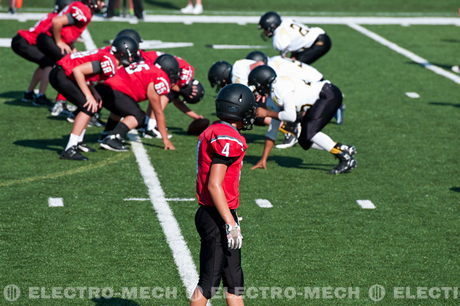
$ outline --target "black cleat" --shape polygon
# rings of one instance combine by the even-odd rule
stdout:
[[[35,100],[33,101],[33,105],[38,106],[47,106],[51,107],[54,106],[54,103],[48,99],[45,95],[38,95],[40,96],[36,96]]]
[[[339,150],[347,152],[348,154],[352,156],[356,154],[357,152],[357,150],[355,146],[350,146],[339,143],[338,142],[335,146],[335,148],[339,149]]]
[[[101,148],[117,152],[127,152],[128,150],[123,144],[121,136],[118,134],[114,135],[110,135],[106,136],[100,144]]]
[[[21,100],[23,102],[29,103],[33,103],[36,97],[35,93],[32,91],[28,92],[24,92],[23,97]]]
[[[90,147],[86,144],[82,142],[79,142],[77,145],[78,150],[81,152],[86,152],[84,153],[91,152],[96,152],[96,150],[95,149]]]
[[[348,172],[357,166],[357,161],[353,158],[354,157],[344,150],[340,153],[334,155],[339,159],[339,163],[336,167],[329,171],[330,174],[339,174]]]
[[[83,161],[88,160],[88,158],[82,155],[78,149],[77,146],[73,146],[68,149],[62,152],[60,156],[60,159],[74,160],[78,160]]]

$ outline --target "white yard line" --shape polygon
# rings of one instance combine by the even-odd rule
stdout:
[[[417,63],[421,65],[425,68],[435,73],[451,80],[460,85],[460,77],[439,67],[434,65],[427,60],[406,49],[405,49],[394,43],[371,31],[357,24],[353,23],[349,23],[348,26],[361,33],[367,36],[377,42],[404,56]]]
[[[210,45],[207,45],[207,47],[215,49],[254,49],[267,48],[267,46],[261,45],[240,45],[222,44],[214,44]]]
[[[48,198],[48,206],[51,207],[63,207],[64,205],[63,198],[55,198],[52,197]]]
[[[11,47],[11,43],[12,39],[10,38],[0,38],[0,47],[9,47],[7,48]]]
[[[181,232],[179,225],[171,209],[166,200],[165,195],[157,175],[151,163],[148,155],[143,145],[140,140],[138,135],[130,133],[128,136],[131,141],[131,147],[138,164],[140,172],[148,189],[149,196],[152,206],[155,211],[171,251],[180,276],[186,289],[188,297],[190,297],[198,282],[198,273],[190,251]]]
[[[405,93],[407,97],[414,99],[420,98],[420,95],[416,92],[407,92]]]
[[[187,201],[188,202],[197,200],[194,198],[165,198],[166,201],[177,202]],[[125,198],[124,201],[148,201],[151,199],[149,198]]]
[[[97,49],[97,47],[88,30],[89,29],[85,29],[81,36],[84,42],[85,48],[88,50],[92,50]]]
[[[272,208],[273,206],[269,200],[265,199],[256,199],[255,201],[258,206],[262,208]]]
[[[327,17],[297,16],[292,15],[287,17],[292,18],[300,22],[308,24],[347,24],[351,23],[362,24],[383,24],[427,25],[460,25],[460,18],[456,17]],[[149,15],[145,16],[144,22],[163,23],[183,23],[187,24],[200,23],[217,23],[240,24],[258,24],[260,16],[240,16],[236,15],[232,16],[181,15],[177,15]],[[22,21],[31,20],[37,20],[43,17],[46,13],[20,13],[14,14],[0,13],[0,20],[18,20]],[[125,22],[129,23],[133,20],[129,18],[116,17],[109,19],[105,19],[96,15],[91,21],[98,22]]]
[[[368,200],[358,200],[356,201],[359,206],[364,209],[375,209],[376,207],[372,201]]]

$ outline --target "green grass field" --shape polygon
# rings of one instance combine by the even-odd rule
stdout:
[[[324,131],[337,141],[353,144],[358,148],[358,167],[349,174],[334,176],[326,174],[337,162],[328,154],[314,150],[304,151],[298,146],[285,150],[274,150],[265,171],[250,171],[262,152],[265,129],[259,126],[246,133],[249,145],[241,180],[243,248],[243,267],[247,287],[295,288],[299,293],[306,287],[360,287],[359,299],[306,299],[301,295],[283,299],[256,297],[246,299],[247,305],[364,305],[375,304],[368,296],[368,289],[376,283],[385,287],[387,295],[378,305],[457,305],[460,298],[394,299],[392,287],[453,287],[460,288],[460,188],[458,155],[460,122],[460,94],[459,85],[418,65],[345,25],[321,25],[333,39],[332,51],[313,65],[345,93],[345,121],[343,125],[329,124]],[[66,142],[71,123],[51,117],[47,109],[20,102],[34,66],[2,46],[0,74],[0,120],[2,162],[0,168],[0,290],[11,283],[20,287],[23,296],[15,302],[9,302],[0,294],[0,305],[183,305],[187,303],[186,293],[158,219],[149,201],[123,201],[127,198],[147,198],[148,194],[133,153],[99,151],[85,154],[91,159],[84,163],[60,160],[58,156]],[[139,31],[144,39],[194,43],[193,47],[163,50],[183,57],[196,67],[196,76],[206,87],[205,99],[191,108],[214,120],[214,93],[207,81],[207,70],[214,61],[223,59],[232,62],[245,56],[248,50],[218,50],[207,48],[207,44],[236,44],[265,45],[264,52],[274,55],[270,42],[261,41],[256,25],[141,23],[129,26]],[[176,151],[162,151],[162,141],[147,139],[142,140],[167,198],[193,198],[195,187],[195,138],[185,133],[190,120],[171,105],[165,113]],[[366,28],[446,69],[459,63],[460,28],[453,26],[428,26],[370,25]],[[28,287],[109,287],[119,291],[123,287],[170,287],[177,292],[175,299],[110,298],[36,299],[27,297]],[[169,202],[194,260],[198,266],[199,239],[193,222],[197,202]],[[455,2],[446,0],[431,2],[406,1],[400,10],[406,12],[455,11]],[[95,22],[88,29],[98,47],[128,25],[124,23]],[[0,21],[0,38],[8,38],[35,22]],[[351,6],[327,7],[311,0],[307,6],[317,5],[317,10],[349,12]],[[94,147],[101,128],[91,127],[87,133],[87,142]],[[208,6],[214,10],[234,10],[223,1],[210,2]],[[48,197],[64,198],[64,207],[48,208]],[[389,0],[371,11],[400,11]],[[371,210],[361,209],[355,200],[371,200],[378,208]],[[270,200],[274,208],[261,209],[254,203],[257,198]],[[146,6],[168,3],[180,7],[183,1],[146,1]],[[370,11],[366,1],[357,1],[356,12]],[[252,1],[247,10],[260,10],[259,1]],[[420,99],[407,98],[405,92],[418,92]],[[224,305],[223,299],[215,299],[212,305]],[[302,10],[301,6],[292,2],[292,10]],[[50,98],[56,93],[50,88],[47,93]],[[280,3],[269,1],[274,8]]]

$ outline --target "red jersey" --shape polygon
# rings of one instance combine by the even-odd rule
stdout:
[[[80,1],[75,1],[70,4],[61,11],[57,16],[64,16],[70,14],[76,22],[73,24],[64,26],[61,31],[61,35],[62,41],[69,45],[76,41],[84,31],[91,20],[92,16],[91,9]],[[52,23],[47,30],[46,34],[53,37],[52,30]]]
[[[227,157],[231,157],[235,159],[233,163],[227,169],[222,185],[228,205],[230,209],[236,209],[239,205],[239,184],[243,160],[247,146],[245,138],[239,133],[237,129],[232,126],[228,123],[221,121],[217,121],[207,128],[199,137],[197,147],[197,166],[196,195],[200,205],[209,206],[216,206],[213,202],[207,186],[208,184],[213,157],[218,156]]]
[[[21,36],[31,45],[36,45],[36,40],[39,34],[47,31],[50,26],[51,26],[52,20],[57,14],[56,12],[53,12],[49,13],[38,21],[35,25],[27,30],[19,30],[18,33]]]
[[[175,58],[178,62],[180,71],[179,80],[177,84],[181,88],[187,85],[193,80],[194,76],[194,67],[191,65],[186,61],[180,57],[174,56]],[[146,51],[140,50],[140,54],[142,58],[146,61],[148,61],[155,62],[155,61],[160,55],[164,54],[163,52],[155,51]]]
[[[102,72],[95,74],[86,76],[87,80],[95,81],[99,81],[108,79],[115,75],[117,71],[117,61],[113,54],[109,51],[104,48],[87,51],[77,52],[66,55],[56,63],[61,66],[67,76],[72,76],[72,70],[76,67],[84,63],[97,61],[100,62]]]
[[[133,98],[137,102],[141,102],[147,99],[147,90],[150,83],[153,83],[154,89],[158,95],[167,95],[170,91],[171,86],[169,78],[165,72],[151,63],[150,65],[142,61],[133,63],[130,66],[119,69],[116,75],[112,78],[108,79],[105,83],[113,89],[121,92]]]

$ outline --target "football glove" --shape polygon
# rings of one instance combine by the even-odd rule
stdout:
[[[230,224],[225,224],[228,246],[229,249],[240,249],[242,246],[242,241],[243,237],[241,234],[240,226],[237,224],[234,226],[228,225]]]

